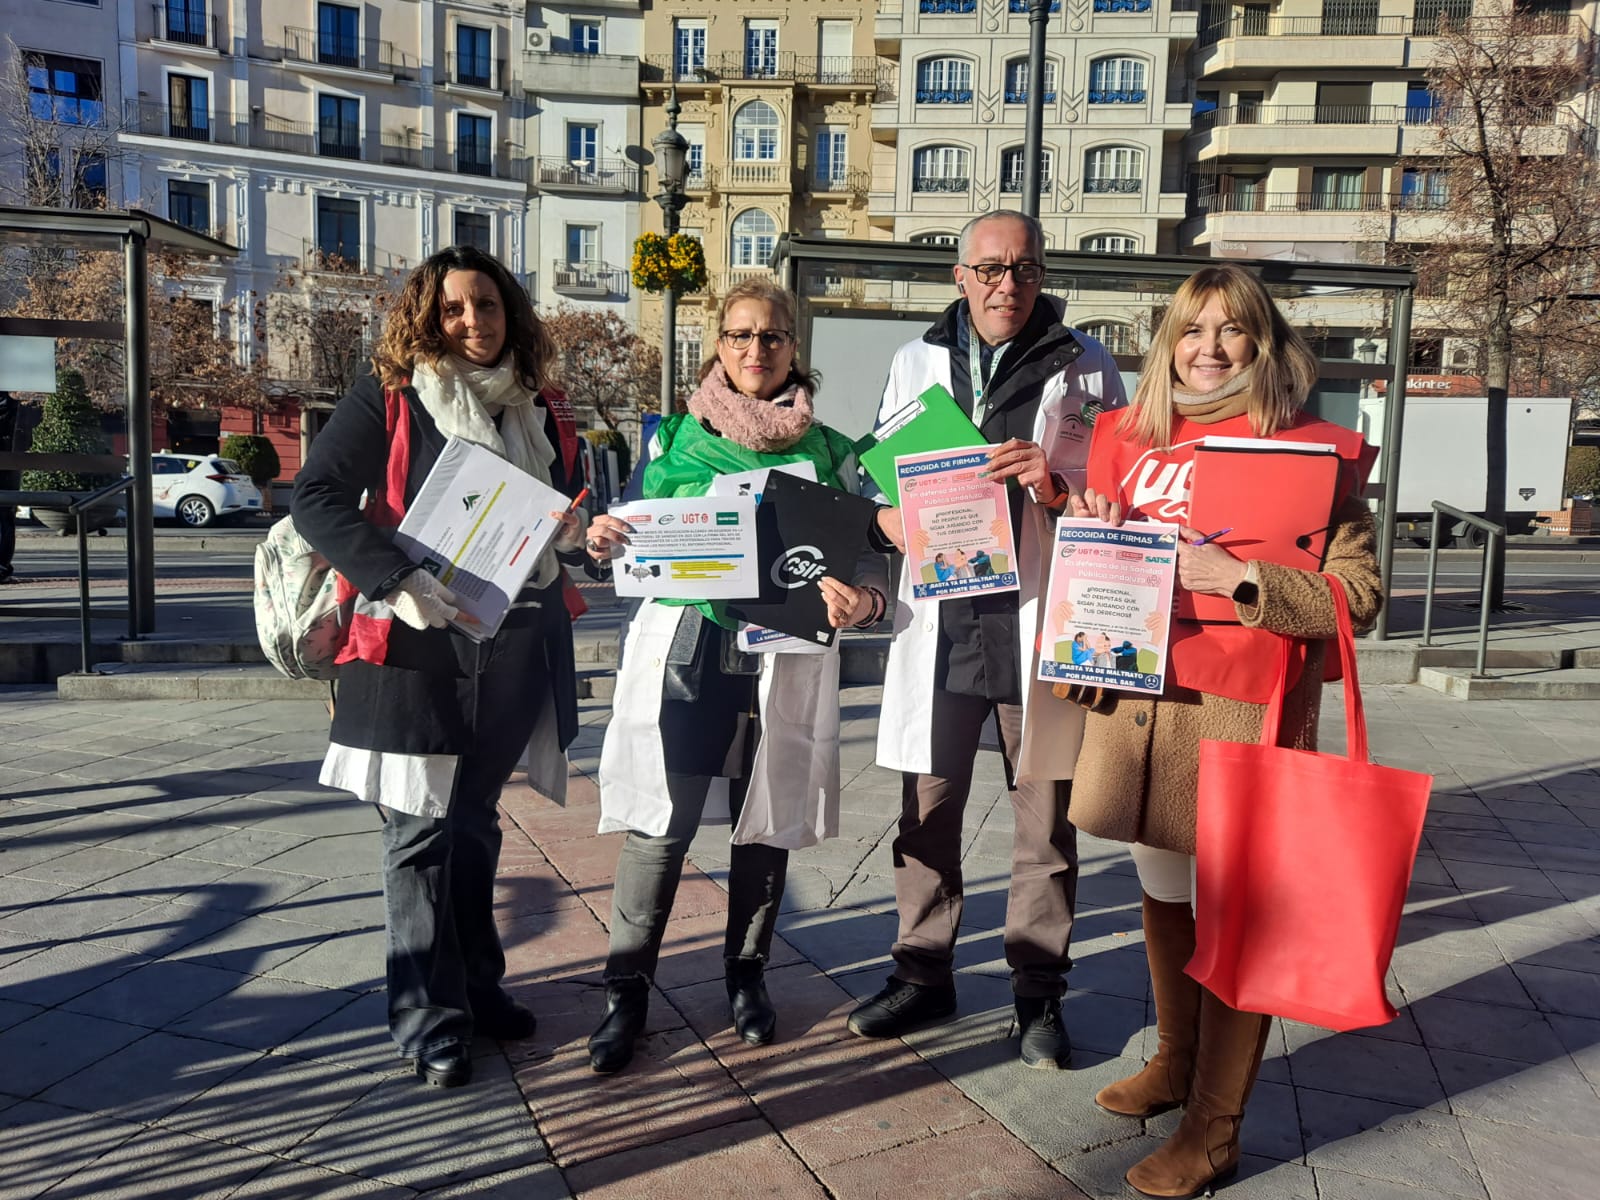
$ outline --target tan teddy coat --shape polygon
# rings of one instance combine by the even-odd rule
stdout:
[[[1070,819],[1079,829],[1095,836],[1195,854],[1199,745],[1202,738],[1251,743],[1259,741],[1264,706],[1169,686],[1155,701],[1120,692],[1108,712],[1089,712],[1071,792]],[[1300,638],[1328,639],[1336,635],[1336,617],[1327,582],[1317,574],[1260,561],[1257,604],[1236,606],[1242,624]],[[1343,580],[1356,630],[1370,626],[1382,604],[1372,513],[1357,500],[1349,500],[1336,512],[1323,570]],[[1280,744],[1314,750],[1325,654],[1338,652],[1332,641],[1312,641],[1302,675],[1286,697]]]

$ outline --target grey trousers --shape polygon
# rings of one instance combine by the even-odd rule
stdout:
[[[672,815],[666,833],[656,837],[630,831],[620,853],[612,897],[609,953],[605,970],[607,984],[633,979],[652,980],[689,843],[698,829],[712,776],[667,772]],[[767,960],[785,884],[788,851],[763,844],[732,845],[724,954],[728,958]],[[745,780],[729,780],[735,819],[743,799]]]
[[[991,710],[997,712],[1003,752],[1009,768],[1020,753],[1022,707],[941,691],[935,693],[932,737],[937,775],[903,774],[901,821],[893,847],[899,935],[892,949],[897,979],[925,986],[948,986],[953,980],[954,949],[963,912],[962,827],[981,730]],[[1026,997],[1059,997],[1065,992],[1078,874],[1076,830],[1067,818],[1070,781],[1026,781],[1011,790],[1014,830],[1004,943],[1015,995]]]

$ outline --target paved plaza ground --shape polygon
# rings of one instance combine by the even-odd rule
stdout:
[[[383,1026],[383,938],[375,813],[313,783],[328,724],[320,705],[298,701],[61,703],[50,688],[0,688],[0,1199],[86,1197],[647,1197],[1030,1198],[1121,1195],[1120,1173],[1172,1127],[1176,1113],[1144,1124],[1099,1113],[1089,1099],[1100,1085],[1138,1066],[1154,1039],[1133,868],[1122,846],[1085,838],[1074,968],[1065,1011],[1076,1049],[1071,1071],[1029,1072],[1015,1060],[1000,932],[1012,826],[997,755],[983,755],[964,836],[968,890],[955,1021],[899,1041],[872,1044],[848,1035],[844,1014],[887,975],[894,926],[890,847],[899,780],[871,764],[877,692],[847,690],[843,836],[795,856],[770,979],[781,1016],[778,1043],[752,1050],[730,1035],[719,976],[726,828],[704,830],[680,892],[641,1050],[632,1068],[608,1080],[588,1073],[583,1046],[604,1002],[599,979],[617,837],[596,837],[594,777],[607,706],[586,704],[568,807],[556,808],[515,779],[503,794],[506,840],[499,894],[511,989],[540,1015],[538,1036],[522,1045],[480,1044],[475,1083],[455,1092],[421,1087],[392,1055]],[[1227,1198],[1590,1200],[1600,1192],[1600,703],[1457,702],[1413,686],[1367,689],[1374,751],[1383,762],[1435,772],[1437,785],[1390,983],[1400,1019],[1353,1035],[1278,1025],[1244,1129],[1245,1169]]]

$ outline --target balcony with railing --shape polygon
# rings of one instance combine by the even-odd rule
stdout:
[[[974,91],[970,88],[920,88],[916,90],[915,101],[918,105],[953,104],[971,104]]]
[[[434,145],[432,137],[410,130],[386,130],[380,134],[379,162],[386,165],[406,167],[419,170],[432,169],[434,162]]]
[[[807,171],[801,170],[795,172],[795,191],[800,192],[810,192],[814,194],[841,195],[864,197],[869,189],[870,173],[864,169],[856,168],[835,169]]]
[[[533,185],[549,190],[618,195],[633,193],[640,191],[640,169],[625,160],[613,159],[579,160],[558,156],[540,156],[533,159],[530,181]]]
[[[454,51],[446,53],[447,78],[450,84],[455,86],[504,93],[508,86],[507,60],[472,54],[464,55]]]
[[[912,192],[920,194],[942,194],[965,193],[970,190],[971,181],[969,176],[934,175],[914,175],[912,181]]]
[[[693,62],[671,54],[646,55],[640,62],[640,82],[713,85],[728,82],[792,82],[811,87],[873,88],[881,94],[893,92],[893,70],[874,57],[858,56],[802,56],[788,51],[767,55],[732,52],[708,55],[701,61]]]
[[[133,135],[169,138],[191,142],[207,142],[220,145],[248,145],[244,127],[237,125],[226,111],[202,111],[192,108],[159,105],[141,101],[126,101],[124,108],[124,132]]]
[[[842,56],[799,56],[795,62],[796,81],[814,87],[827,87],[834,86],[855,88],[872,87],[881,90],[887,86],[891,70],[882,65],[876,57]]]
[[[1153,5],[1152,0],[1094,0],[1093,11],[1098,14],[1146,14],[1152,11]]]
[[[158,4],[153,5],[153,41],[194,48],[220,50],[218,19],[216,15],[206,13],[203,7],[183,4]]]
[[[1397,199],[1387,192],[1347,191],[1269,192],[1254,189],[1229,193],[1202,194],[1195,199],[1200,211],[1210,213],[1294,213],[1373,212],[1388,211]]]
[[[365,273],[362,263],[361,247],[357,245],[340,245],[325,247],[316,239],[304,239],[302,243],[301,268],[308,272],[344,275],[359,275]]]
[[[599,299],[627,297],[630,280],[626,269],[597,261],[570,262],[556,259],[552,264],[552,289],[559,294],[579,298]]]
[[[1083,185],[1084,194],[1097,195],[1128,195],[1140,193],[1143,189],[1142,176],[1105,176],[1085,178]]]
[[[283,61],[308,65],[354,70],[400,78],[415,78],[419,72],[419,63],[415,56],[398,50],[391,41],[348,37],[330,31],[284,26],[281,54]]]
[[[791,185],[791,168],[783,163],[772,161],[733,161],[719,168],[717,172],[717,186],[724,190],[781,188],[788,190]]]
[[[1013,195],[1020,195],[1023,191],[1023,174],[1020,169],[1006,171],[1002,173],[999,185],[1000,194]],[[1039,183],[1039,195],[1048,195],[1053,185],[1052,181],[1047,172],[1041,172]]]
[[[918,0],[918,10],[920,14],[937,15],[955,15],[972,14],[977,11],[977,0]]]

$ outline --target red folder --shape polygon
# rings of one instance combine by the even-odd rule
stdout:
[[[1263,439],[1254,445],[1198,446],[1194,454],[1188,524],[1202,533],[1232,527],[1215,542],[1242,560],[1264,560],[1310,571],[1321,570],[1337,495],[1341,458],[1331,450],[1299,448]],[[1231,598],[1178,589],[1177,617],[1200,622],[1239,622]]]

